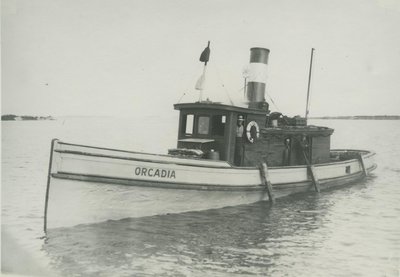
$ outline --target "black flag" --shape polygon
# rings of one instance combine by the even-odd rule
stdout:
[[[208,61],[209,61],[210,51],[210,41],[208,41],[208,45],[203,51],[201,54],[199,61],[200,59],[200,61],[205,63],[206,66]]]

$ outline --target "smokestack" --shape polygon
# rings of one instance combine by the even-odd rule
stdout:
[[[267,69],[268,57],[270,50],[265,48],[251,48],[250,58],[249,73],[248,81],[247,86],[247,100],[249,101],[248,106],[250,108],[263,109],[268,110],[268,104],[265,100],[265,91],[267,75]]]

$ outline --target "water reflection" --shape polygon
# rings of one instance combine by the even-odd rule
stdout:
[[[322,197],[316,194],[298,195],[279,200],[272,206],[266,202],[214,210],[157,216],[135,219],[128,219],[88,225],[82,225],[72,228],[49,229],[47,242],[44,248],[51,258],[55,267],[67,275],[75,274],[94,275],[100,274],[107,275],[117,269],[120,276],[136,274],[145,275],[181,275],[207,273],[224,275],[225,273],[264,274],[271,273],[280,262],[282,256],[295,255],[299,249],[312,251],[319,242],[313,239],[311,233],[324,225],[324,217],[333,204],[329,200],[328,193]]]

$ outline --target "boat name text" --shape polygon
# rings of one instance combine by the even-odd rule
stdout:
[[[135,170],[135,175],[138,176],[158,177],[163,178],[176,178],[174,170],[156,169],[152,168],[136,167]]]

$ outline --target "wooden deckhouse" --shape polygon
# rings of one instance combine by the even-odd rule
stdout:
[[[219,159],[234,164],[237,123],[237,117],[244,116],[243,154],[240,166],[251,167],[266,161],[269,166],[278,166],[301,165],[307,163],[304,157],[303,151],[311,163],[322,163],[330,161],[330,137],[333,132],[331,128],[304,125],[304,121],[294,118],[282,117],[274,120],[274,115],[268,114],[264,109],[245,108],[209,102],[197,102],[199,103],[176,104],[174,108],[180,111],[178,138],[178,149],[192,150],[191,149],[201,150],[202,158]],[[218,155],[212,155],[214,151]]]

